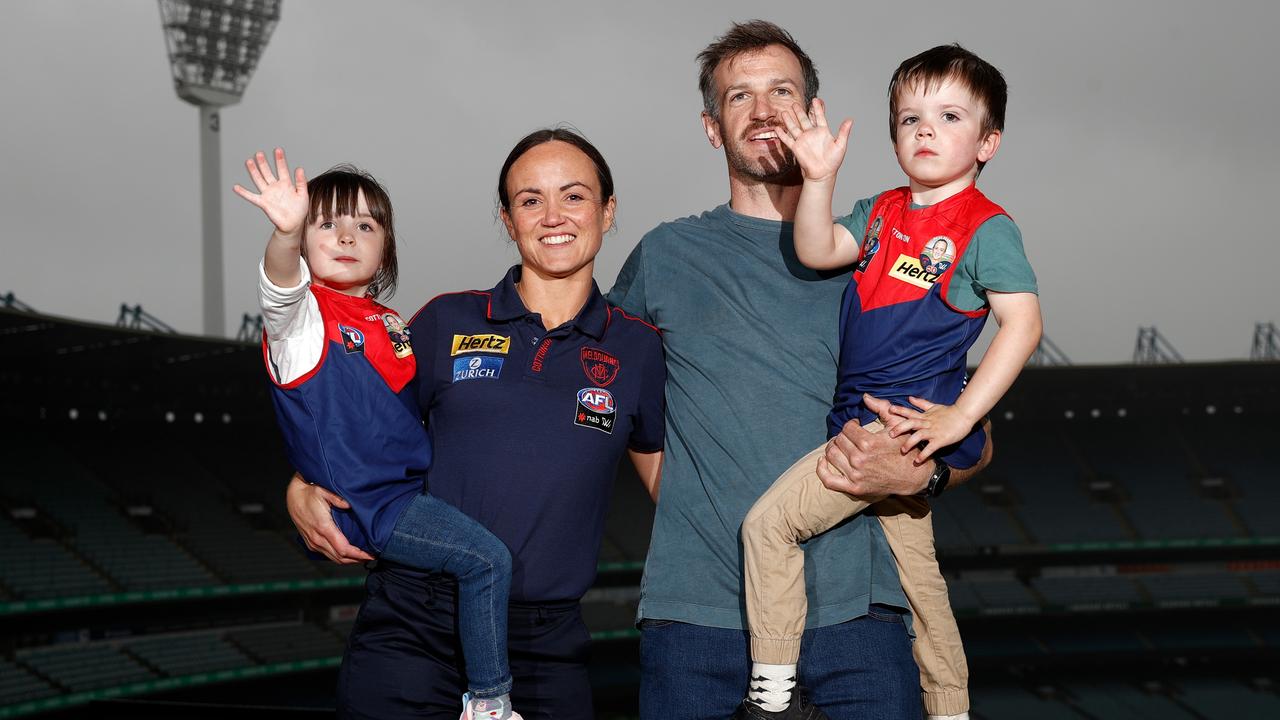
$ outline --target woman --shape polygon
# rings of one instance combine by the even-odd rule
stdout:
[[[522,259],[492,290],[444,294],[425,305],[408,325],[418,365],[419,400],[432,439],[434,456],[428,480],[430,492],[476,519],[508,545],[513,561],[508,637],[514,704],[525,718],[593,718],[585,659],[590,640],[577,603],[593,582],[608,501],[618,459],[626,448],[650,494],[656,498],[661,458],[664,366],[657,330],[608,306],[591,277],[603,235],[612,225],[616,203],[610,171],[601,154],[581,136],[562,128],[532,132],[513,147],[499,175],[500,216]],[[350,637],[338,682],[339,715],[352,718],[447,717],[457,713],[466,686],[455,627],[456,585],[450,578],[381,562],[366,581],[366,597]],[[343,500],[296,477],[287,492],[290,514],[308,546],[341,563],[370,559],[347,543],[333,524],[329,506],[345,507]]]

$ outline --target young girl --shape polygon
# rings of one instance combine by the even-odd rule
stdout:
[[[344,498],[348,507],[334,510],[335,521],[351,543],[388,561],[456,576],[459,589],[459,621],[469,689],[461,718],[521,719],[510,707],[511,676],[507,660],[507,609],[511,570],[510,552],[493,534],[456,508],[423,492],[432,449],[416,403],[416,364],[405,321],[374,298],[392,293],[398,277],[391,204],[386,191],[368,174],[349,166],[338,166],[308,182],[301,167],[291,177],[283,150],[276,148],[274,175],[263,152],[245,162],[258,194],[236,185],[233,191],[265,212],[274,226],[259,272],[259,292],[265,331],[264,356],[273,384],[272,396],[290,460],[302,476]]]

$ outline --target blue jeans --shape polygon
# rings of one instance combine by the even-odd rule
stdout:
[[[899,610],[873,605],[868,615],[835,625],[804,631],[798,673],[798,682],[810,689],[812,701],[833,720],[872,718],[879,720],[919,720],[922,715],[918,669],[911,654],[911,641]],[[641,667],[640,720],[726,720],[747,693],[750,669],[749,638],[746,630],[706,627],[665,620],[646,620],[641,623]]]
[[[428,494],[416,496],[402,513],[382,554],[382,558],[419,569],[442,572],[456,577],[458,588],[458,630],[464,657],[469,690],[473,696],[481,698],[497,697],[511,691],[512,679],[507,656],[507,612],[511,575],[511,554],[502,542],[480,524],[451,505]]]

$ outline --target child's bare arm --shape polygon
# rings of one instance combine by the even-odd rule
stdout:
[[[919,460],[925,460],[938,449],[960,441],[984,418],[1009,388],[1036,348],[1041,337],[1042,325],[1038,296],[1030,292],[1004,293],[987,291],[987,300],[1000,327],[977,369],[954,405],[933,404],[924,399],[912,397],[909,401],[924,412],[895,406],[889,411],[907,419],[888,430],[893,437],[906,436],[903,446],[903,453],[924,442]]]
[[[277,147],[274,153],[276,170],[273,174],[264,153],[260,152],[246,161],[246,168],[259,193],[254,193],[237,184],[232,190],[247,201],[263,210],[276,228],[268,242],[264,256],[264,268],[270,282],[281,287],[294,287],[302,280],[299,265],[303,231],[309,207],[306,178],[302,167],[298,167],[291,177],[283,149]]]
[[[798,258],[805,265],[813,269],[832,269],[850,265],[857,260],[859,249],[858,242],[846,228],[832,222],[832,200],[838,171],[844,159],[853,121],[845,119],[834,138],[828,128],[823,100],[815,98],[808,114],[785,110],[780,114],[784,125],[778,132],[779,139],[795,156],[804,177],[794,223],[794,240]]]

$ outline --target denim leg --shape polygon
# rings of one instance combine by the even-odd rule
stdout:
[[[707,627],[666,620],[643,620],[640,625],[641,637],[640,651],[641,657],[640,720],[724,720],[732,715],[748,689],[750,665],[748,633],[744,630]]]
[[[922,715],[918,669],[912,654],[911,641],[899,610],[872,604],[865,616],[839,624],[805,631],[799,665],[799,681],[811,689],[813,703],[824,710],[831,720],[870,718],[889,720],[918,720]]]
[[[804,631],[797,680],[810,689],[813,702],[833,720],[872,718],[887,720],[918,720],[921,716],[919,677],[911,652],[910,640],[900,614],[893,609],[871,606],[869,615],[843,623]],[[641,671],[640,716],[642,720],[721,720],[730,717],[747,692],[750,668],[749,641],[746,630],[715,628],[662,620],[641,622]]]
[[[415,498],[401,515],[382,555],[386,559],[421,569],[447,573],[457,578],[459,593],[458,621],[470,692],[477,697],[496,697],[511,691],[512,682],[507,657],[507,611],[511,574],[511,555],[503,543],[477,522],[452,506],[428,494]]]

